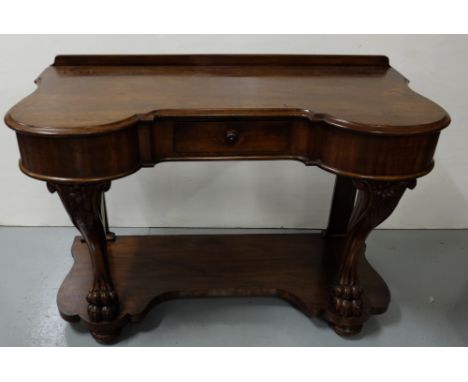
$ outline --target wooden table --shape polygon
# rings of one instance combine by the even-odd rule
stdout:
[[[409,89],[407,80],[389,65],[388,58],[381,56],[232,55],[162,55],[158,56],[59,56],[37,79],[38,89],[7,112],[5,122],[16,131],[21,155],[20,168],[27,175],[46,182],[49,190],[58,194],[73,223],[81,233],[83,240],[76,238],[72,248],[75,263],[58,292],[58,308],[65,320],[82,322],[97,340],[112,341],[127,322],[140,320],[152,305],[171,298],[201,296],[280,296],[310,316],[323,316],[339,335],[356,335],[371,314],[384,313],[391,296],[385,283],[364,258],[365,241],[370,232],[390,215],[407,188],[414,189],[417,179],[433,169],[433,157],[440,131],[450,123],[449,115],[439,106]],[[115,237],[108,229],[104,198],[112,181],[163,161],[264,159],[291,159],[318,167],[337,175],[328,227],[324,234],[136,236]]]

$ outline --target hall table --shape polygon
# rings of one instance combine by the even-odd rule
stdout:
[[[57,300],[60,313],[65,320],[82,322],[96,339],[103,342],[112,341],[126,323],[140,320],[153,305],[172,298],[212,296],[278,296],[288,301],[309,316],[322,316],[339,335],[356,335],[370,315],[383,313],[388,307],[390,295],[387,285],[364,258],[365,241],[370,232],[392,213],[406,189],[415,187],[417,178],[426,175],[434,167],[433,157],[440,131],[450,123],[449,116],[442,108],[411,90],[406,79],[390,66],[387,56],[269,55],[62,55],[36,79],[37,89],[11,109],[5,116],[5,123],[16,131],[21,156],[20,167],[25,174],[47,182],[48,190],[57,193],[70,217],[82,236],[75,238],[72,248],[74,264],[59,290]],[[321,234],[284,234],[115,236],[109,231],[104,196],[112,181],[164,161],[209,160],[280,160],[298,160],[309,166],[317,166],[336,175],[328,229]]]

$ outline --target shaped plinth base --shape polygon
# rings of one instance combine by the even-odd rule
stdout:
[[[66,321],[81,321],[97,340],[107,343],[114,340],[119,331],[126,323],[139,321],[152,306],[163,301],[176,298],[215,296],[275,296],[285,299],[309,316],[323,316],[340,335],[356,334],[370,314],[379,314],[386,310],[390,300],[390,295],[386,284],[362,256],[358,268],[359,278],[363,293],[363,309],[360,317],[341,317],[334,311],[330,292],[336,263],[335,258],[341,247],[340,239],[323,239],[320,234],[252,234],[248,235],[180,235],[158,236],[120,236],[107,244],[110,271],[120,303],[117,318],[112,321],[93,322],[89,319],[86,298],[93,281],[92,270],[87,247],[78,237],[73,243],[72,252],[75,262],[60,288],[57,300],[60,313]]]

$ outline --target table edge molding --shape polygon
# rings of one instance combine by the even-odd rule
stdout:
[[[315,113],[309,110],[291,109],[260,110],[256,109],[228,110],[189,110],[180,109],[176,110],[158,110],[142,114],[135,114],[128,118],[103,125],[70,128],[65,126],[61,127],[42,127],[29,125],[16,121],[8,111],[4,118],[5,125],[20,133],[39,136],[80,136],[104,134],[130,128],[140,122],[152,121],[156,122],[160,118],[214,118],[225,117],[230,119],[237,118],[255,119],[260,117],[279,118],[304,118],[311,123],[324,123],[339,128],[365,134],[396,136],[401,135],[411,135],[428,134],[443,130],[450,124],[452,118],[446,113],[440,120],[424,125],[401,126],[369,125],[345,120],[323,113]]]

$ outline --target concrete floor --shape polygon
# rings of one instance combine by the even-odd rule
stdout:
[[[392,293],[392,301],[387,312],[368,321],[360,335],[351,339],[340,338],[319,319],[309,319],[285,302],[274,298],[231,298],[180,300],[167,302],[155,307],[142,322],[127,326],[118,345],[123,346],[466,346],[468,342],[468,230],[380,230],[373,233],[368,241],[368,259],[387,282]],[[36,228],[0,227],[0,346],[99,346],[86,331],[78,325],[72,325],[60,319],[55,301],[58,288],[72,264],[69,247],[76,232],[74,228]],[[146,229],[114,229],[117,234],[251,232],[271,232],[266,230]]]

